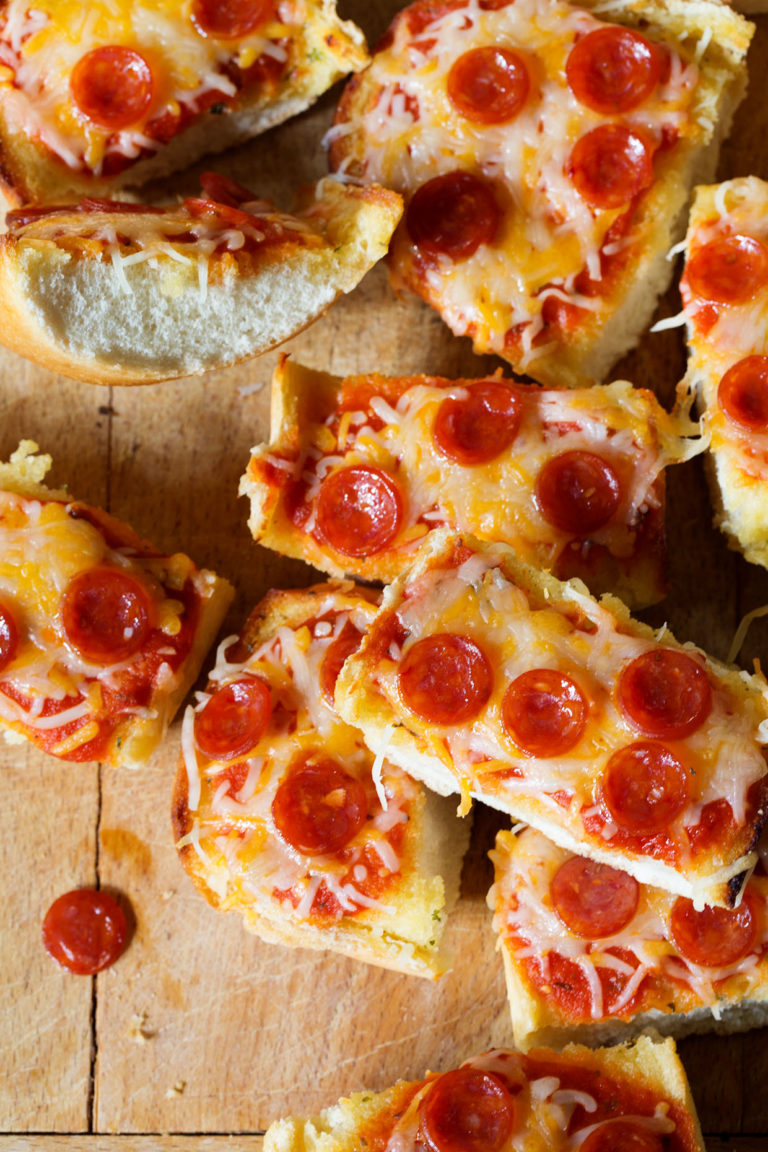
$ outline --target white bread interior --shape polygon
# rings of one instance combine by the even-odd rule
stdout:
[[[126,219],[99,212],[44,217],[0,238],[0,342],[49,369],[87,382],[103,384],[141,384],[218,369],[261,353],[281,343],[312,323],[341,295],[350,292],[383,255],[401,212],[400,197],[383,189],[350,187],[325,179],[304,212],[316,220],[322,212],[322,245],[307,248],[289,242],[266,247],[250,262],[231,261],[202,286],[197,260],[180,263],[168,254],[118,269],[105,247],[95,255],[79,237],[99,223],[120,230]]]

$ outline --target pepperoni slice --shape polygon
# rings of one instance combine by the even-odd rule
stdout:
[[[378,468],[365,465],[354,465],[331,472],[322,482],[316,500],[316,521],[318,534],[334,549],[346,556],[365,557],[381,551],[390,546],[398,533],[403,515],[399,487],[390,475]]]
[[[711,968],[726,968],[736,963],[752,951],[757,942],[759,919],[756,905],[748,892],[737,909],[706,906],[700,911],[696,911],[691,900],[679,896],[672,909],[669,921],[669,932],[673,943],[684,959],[696,965]]]
[[[454,633],[436,633],[420,639],[407,650],[400,664],[398,675],[399,690],[405,706],[426,722],[443,725],[451,725],[464,723],[474,718],[485,705],[490,697],[493,685],[493,673],[487,657],[471,639]]]
[[[728,419],[739,426],[754,432],[768,432],[768,356],[755,355],[744,358],[732,366],[722,377],[718,387],[718,403]]]
[[[19,639],[18,627],[11,609],[0,601],[0,672],[2,672],[14,658],[18,649]]]
[[[571,152],[566,171],[584,201],[592,207],[600,209],[619,208],[626,204],[653,182],[653,160],[651,148],[644,138],[623,125],[610,123],[598,126],[578,140]]]
[[[154,82],[150,65],[140,53],[127,47],[114,45],[97,47],[79,59],[72,72],[70,80],[70,94],[79,111],[88,119],[101,127],[116,131],[137,124],[148,111],[153,98]]]
[[[496,124],[508,122],[518,115],[528,98],[530,81],[525,62],[518,52],[503,48],[489,45],[471,49],[459,57],[451,67],[447,79],[447,90],[450,101],[463,117],[473,122],[484,124]]]
[[[600,939],[618,934],[631,920],[637,910],[639,887],[636,880],[626,873],[605,864],[579,856],[573,856],[564,862],[553,876],[550,885],[550,894],[555,911],[568,930],[577,936],[588,939]]]
[[[580,739],[586,723],[588,708],[584,695],[575,681],[566,675],[551,669],[538,669],[528,671],[517,677],[507,688],[501,707],[501,720],[503,728],[519,747],[532,756],[551,757],[559,755],[571,749]]]
[[[439,1077],[433,1084],[421,1102],[419,1109],[420,1129],[424,1142],[432,1152],[499,1152],[511,1135],[515,1124],[515,1100],[502,1080],[494,1074],[471,1068],[458,1068]]]
[[[272,806],[272,814],[277,829],[286,842],[300,852],[307,855],[324,855],[337,852],[353,839],[365,822],[367,814],[367,802],[363,783],[347,773],[331,758],[322,758],[305,763],[297,769],[293,769],[278,787]]]
[[[551,524],[563,531],[580,536],[595,531],[605,525],[618,509],[621,493],[620,482],[612,466],[600,456],[586,451],[574,450],[551,458],[540,471],[535,488],[535,497],[542,515]]]
[[[432,432],[433,441],[439,453],[465,466],[471,466],[487,463],[496,458],[512,444],[518,432],[522,414],[521,400],[507,385],[494,381],[485,381],[470,385],[464,399],[449,397],[442,401],[437,412]]]
[[[686,805],[689,790],[687,774],[681,761],[663,744],[648,741],[634,743],[615,752],[609,759],[601,786],[601,797],[612,818],[620,828],[633,834],[652,835],[664,831]]]
[[[413,243],[422,250],[433,255],[445,255],[454,260],[468,259],[482,244],[489,244],[494,240],[501,218],[501,212],[491,187],[484,179],[464,171],[455,171],[430,180],[416,191],[409,203],[406,214],[406,228]]]
[[[650,97],[660,78],[660,58],[653,45],[643,36],[634,30],[614,25],[608,25],[594,30],[575,42],[566,62],[566,78],[573,94],[582,105],[605,115],[626,113],[636,108]]]
[[[195,714],[194,732],[197,745],[204,755],[214,760],[227,760],[244,755],[256,746],[266,730],[272,710],[270,689],[266,682],[255,676],[231,682],[217,689],[200,711]]]
[[[76,974],[91,975],[113,964],[124,951],[128,935],[125,914],[115,898],[106,892],[89,889],[82,889],[69,892],[57,898],[47,911],[42,927],[43,943],[48,953],[63,967]]]
[[[650,1128],[632,1120],[618,1119],[606,1122],[593,1130],[580,1145],[580,1152],[663,1152],[664,1146],[662,1138]]]
[[[768,283],[768,249],[764,244],[750,236],[737,234],[716,239],[698,248],[688,261],[685,274],[690,291],[699,298],[714,303],[736,305],[748,302],[754,295]]]
[[[618,687],[618,702],[625,719],[634,727],[646,735],[663,739],[682,739],[692,734],[705,722],[712,708],[712,693],[706,672],[700,663],[683,651],[666,648],[657,648],[645,652],[626,665],[620,676]]]
[[[234,39],[248,35],[273,16],[274,5],[273,0],[194,0],[191,15],[192,22],[199,33],[204,36],[222,39]]]
[[[119,568],[95,567],[81,572],[71,579],[64,592],[61,607],[62,624],[68,640],[85,659],[99,663],[114,663],[134,655],[142,648],[153,626],[154,606],[148,590],[134,577]]]
[[[334,707],[335,685],[344,662],[361,646],[362,634],[348,619],[342,629],[328,647],[324,655],[320,666],[319,677],[320,690],[324,700],[330,707]]]

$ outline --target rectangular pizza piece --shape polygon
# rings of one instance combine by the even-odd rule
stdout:
[[[768,568],[768,503],[765,499],[768,463],[768,184],[756,177],[742,177],[717,185],[696,188],[686,240],[686,261],[681,283],[690,357],[688,369],[681,391],[694,391],[709,441],[708,470],[716,513],[715,522],[727,536],[732,547],[743,552],[746,559]]]
[[[470,835],[448,801],[429,792],[384,758],[374,759],[358,731],[342,721],[332,706],[335,678],[345,658],[359,643],[376,610],[372,593],[337,582],[294,591],[273,591],[255,608],[240,635],[223,641],[206,689],[186,711],[182,729],[182,754],[173,795],[173,820],[182,862],[198,889],[215,908],[239,911],[247,928],[269,942],[339,952],[374,964],[435,979],[451,964],[443,936],[446,915],[458,896],[461,863]]]
[[[103,196],[125,186],[137,186],[190,165],[207,153],[221,151],[268,129],[309,106],[338,79],[363,66],[367,58],[364,36],[353,23],[338,19],[334,0],[241,0],[236,5],[209,0],[49,0],[6,0],[0,13],[0,182],[7,207],[48,202],[71,196]]]
[[[695,429],[684,417],[670,417],[651,393],[624,382],[570,392],[542,389],[499,376],[470,380],[421,375],[395,378],[373,373],[343,379],[297,365],[283,355],[273,376],[270,442],[255,447],[240,489],[251,501],[250,528],[255,540],[281,553],[303,559],[331,575],[391,582],[411,559],[429,531],[442,525],[512,545],[520,558],[561,578],[582,577],[595,595],[610,590],[635,607],[659,601],[665,590],[664,496],[666,466],[698,452],[698,441],[687,438]]]
[[[692,645],[681,645],[664,629],[660,635],[632,618],[620,600],[605,596],[598,603],[578,581],[560,582],[521,563],[510,549],[439,530],[432,534],[413,566],[384,593],[383,605],[360,650],[343,666],[335,699],[343,717],[361,728],[370,746],[443,793],[461,790],[463,811],[469,808],[471,795],[539,828],[562,846],[631,872],[638,879],[705,903],[733,905],[757,859],[755,848],[766,817],[765,721],[768,716],[768,695],[764,678],[722,665]]]
[[[518,834],[499,832],[492,855],[496,878],[488,898],[505,969],[515,1044],[523,1050],[544,1044],[558,1046],[572,1040],[592,1044],[613,1043],[651,1027],[660,1033],[680,1036],[702,1032],[730,1033],[768,1024],[768,877],[760,863],[750,879],[737,909],[705,907],[697,911],[689,900],[640,883],[626,873],[563,849],[529,827]]]
[[[496,0],[488,5],[469,0],[418,0],[399,12],[366,68],[346,85],[331,134],[330,160],[335,170],[395,189],[406,199],[406,211],[388,254],[394,287],[410,289],[437,310],[454,333],[471,337],[476,352],[500,354],[515,368],[552,387],[602,382],[614,362],[638,341],[673,273],[665,253],[682,235],[690,187],[713,176],[719,147],[746,86],[746,51],[755,28],[725,4],[682,0],[618,0],[607,5],[597,0]]]
[[[113,765],[140,766],[155,749],[196,676],[234,594],[229,582],[201,568],[181,552],[166,556],[138,537],[132,529],[110,515],[42,484],[51,463],[50,456],[36,455],[37,444],[24,440],[8,463],[0,464],[0,728],[8,741],[25,738],[52,755],[71,761],[101,760]]]
[[[525,1054],[500,1048],[481,1054],[442,1074],[430,1073],[420,1080],[401,1081],[382,1092],[356,1092],[311,1118],[291,1117],[275,1121],[265,1133],[264,1152],[388,1152],[504,1152],[572,1152],[704,1152],[703,1140],[686,1076],[672,1040],[656,1042],[644,1036],[632,1044],[595,1050],[571,1044],[560,1053],[542,1047]]]

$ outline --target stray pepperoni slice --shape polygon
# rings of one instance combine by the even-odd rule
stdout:
[[[459,1068],[442,1075],[434,1082],[420,1104],[420,1129],[425,1143],[432,1152],[499,1152],[511,1135],[515,1124],[515,1100],[502,1080],[494,1074],[471,1068]]]
[[[699,248],[688,261],[685,274],[690,291],[701,299],[715,303],[735,305],[745,303],[768,283],[768,248],[759,241],[746,235],[737,234],[714,240]]]
[[[399,488],[391,476],[380,469],[363,464],[338,469],[327,476],[321,484],[316,501],[316,521],[318,534],[333,548],[344,555],[355,557],[366,557],[381,551],[391,545],[399,530],[402,518],[402,504]]]
[[[586,939],[600,939],[617,934],[630,922],[636,912],[639,895],[639,886],[633,877],[608,865],[575,855],[565,861],[553,876],[550,886],[550,893],[555,910],[563,923],[573,934]]]
[[[509,685],[501,704],[501,722],[506,732],[517,745],[532,756],[549,757],[560,755],[573,747],[580,738],[586,723],[588,709],[586,700],[578,685],[568,676],[551,669],[539,669],[526,672],[519,676]]]
[[[367,802],[363,783],[347,773],[331,758],[321,758],[291,771],[278,787],[273,801],[272,812],[276,827],[283,838],[298,851],[307,855],[324,855],[337,852],[353,839],[365,822],[367,814]]]
[[[96,567],[83,571],[71,579],[63,595],[61,609],[62,624],[68,640],[85,659],[100,663],[111,663],[130,658],[142,648],[152,628],[154,608],[149,592],[135,577],[119,569]]]
[[[662,744],[648,741],[635,743],[619,750],[608,760],[601,790],[602,800],[616,824],[624,830],[634,834],[652,835],[664,831],[685,806],[688,798],[688,781],[684,766],[672,752]]]
[[[154,83],[150,66],[141,54],[125,46],[101,46],[81,57],[71,73],[70,90],[73,101],[82,114],[99,126],[115,131],[137,124],[149,109],[153,97]]]
[[[455,171],[435,178],[418,188],[410,202],[406,214],[406,225],[410,238],[417,247],[433,255],[445,255],[456,261],[468,258],[483,244],[492,243],[502,215],[489,184],[479,177],[465,171]]]
[[[244,755],[256,746],[266,730],[272,710],[270,689],[266,682],[256,677],[231,682],[215,691],[195,717],[194,729],[196,742],[203,754],[215,760],[227,760]]]
[[[88,889],[70,891],[56,899],[47,912],[42,925],[43,943],[48,953],[63,967],[76,974],[91,975],[113,964],[123,952],[127,941],[127,927],[125,915],[117,900],[106,892]]]
[[[515,51],[490,45],[475,48],[466,52],[453,63],[447,78],[447,90],[450,101],[462,116],[476,123],[495,124],[508,122],[518,115],[527,100],[530,86],[529,74],[523,58]]]
[[[619,480],[612,466],[600,456],[590,452],[575,450],[551,458],[542,468],[536,482],[535,494],[541,513],[548,522],[563,531],[577,535],[583,535],[597,530],[609,521],[618,508],[621,492]]]
[[[14,658],[18,649],[19,637],[17,624],[11,610],[0,601],[0,672],[4,670]]]
[[[194,0],[191,16],[192,22],[200,34],[206,37],[225,39],[233,39],[246,36],[273,16],[273,0]]]
[[[438,409],[432,433],[433,441],[438,452],[462,465],[472,466],[489,462],[497,457],[509,447],[517,435],[522,414],[521,399],[507,386],[499,382],[487,381],[470,385],[464,398],[449,397],[442,401]]]
[[[474,718],[489,700],[493,685],[493,673],[488,659],[477,645],[469,638],[451,633],[436,633],[419,640],[408,649],[401,662],[398,675],[399,689],[406,707],[424,720],[435,724],[448,725],[464,723]]]
[[[604,124],[594,129],[579,139],[571,152],[566,171],[582,198],[592,207],[600,209],[620,208],[627,203],[653,182],[653,161],[651,148],[642,136],[620,124]]]
[[[580,1152],[663,1152],[664,1144],[661,1137],[649,1128],[631,1120],[618,1119],[606,1122],[591,1132],[579,1147]]]
[[[755,432],[768,432],[768,356],[755,355],[744,358],[732,366],[722,377],[718,389],[718,403],[728,419],[742,427]]]
[[[320,666],[319,679],[321,693],[325,701],[329,706],[334,707],[334,695],[336,682],[344,662],[361,646],[362,634],[348,619],[338,636],[331,642],[324,655]]]
[[[704,668],[687,653],[667,648],[659,648],[647,651],[630,662],[622,671],[618,686],[618,701],[623,714],[630,724],[646,735],[663,739],[682,739],[696,731],[707,719],[712,707],[712,693]]]
[[[653,45],[642,35],[631,29],[610,25],[595,30],[577,40],[569,55],[566,65],[566,74],[569,86],[577,100],[586,107],[605,115],[626,113],[636,108],[648,98],[656,86],[660,76],[660,58]]]
[[[736,909],[706,906],[700,911],[696,911],[691,900],[681,897],[677,899],[670,914],[669,931],[673,943],[684,959],[696,965],[711,968],[726,968],[742,959],[755,947],[757,941],[759,916],[753,901],[748,893]]]

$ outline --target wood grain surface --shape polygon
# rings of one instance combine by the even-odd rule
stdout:
[[[317,1111],[345,1093],[448,1067],[486,1047],[512,1042],[502,973],[484,901],[492,877],[486,854],[501,817],[478,808],[459,906],[449,928],[458,955],[456,969],[437,984],[389,973],[330,955],[280,949],[248,936],[237,917],[217,914],[196,894],[178,864],[169,823],[170,790],[179,748],[178,721],[153,759],[138,771],[106,771],[95,765],[66,765],[26,748],[0,746],[0,1152],[151,1152],[259,1151],[258,1133],[280,1114]],[[181,549],[229,578],[238,590],[225,627],[234,631],[266,589],[310,583],[318,574],[255,547],[246,528],[247,505],[235,495],[251,449],[267,432],[268,386],[275,355],[209,377],[134,389],[109,389],[67,382],[0,350],[0,456],[5,459],[23,436],[54,456],[53,482],[121,517],[162,548]],[[746,565],[710,527],[710,508],[698,460],[674,470],[669,481],[670,591],[668,601],[643,616],[724,658],[741,614],[768,599],[768,572]],[[298,361],[338,373],[364,371],[478,374],[496,365],[477,358],[418,300],[394,298],[380,266],[289,348]],[[728,1038],[696,1037],[679,1045],[711,1151],[755,1152],[768,1146],[768,1030]],[[40,923],[49,904],[61,891],[96,883],[119,894],[131,914],[132,943],[117,965],[94,978],[72,977],[48,960],[40,941]],[[221,169],[288,206],[292,189],[326,171],[320,140],[332,117],[336,91],[309,113],[221,160]],[[721,175],[768,174],[768,17],[761,19],[750,59],[753,83],[723,152]],[[680,333],[673,331],[649,337],[614,372],[669,399],[685,363]],[[338,6],[375,40],[400,4],[352,0]],[[738,659],[747,668],[766,646],[768,623],[757,622]],[[674,290],[661,305],[659,316],[680,310]],[[180,192],[194,189],[194,174],[177,183]]]

